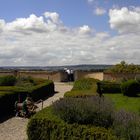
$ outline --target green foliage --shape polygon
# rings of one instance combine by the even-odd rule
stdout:
[[[30,86],[30,87],[35,85],[34,82],[33,78],[29,76],[30,77],[18,77],[17,79],[16,86],[18,86],[25,87]]]
[[[0,86],[11,86],[15,85],[16,81],[16,77],[11,75],[6,76],[0,77]]]
[[[89,139],[98,140],[115,140],[115,136],[113,136],[112,132],[110,129],[108,130],[104,128],[97,127],[85,125],[72,124],[68,124],[66,123],[54,114],[53,115],[52,107],[48,107],[50,108],[46,108],[41,111],[33,116],[30,120],[28,124],[27,132],[28,138],[30,140],[91,140]]]
[[[27,77],[23,76],[21,78],[21,76],[17,78],[16,86],[25,87],[29,87],[41,84],[47,81],[48,80],[38,78],[34,78],[30,76]]]
[[[84,124],[91,124],[95,126],[99,126],[107,128],[111,126],[112,124],[112,119],[113,121],[111,114],[112,114],[114,109],[111,101],[105,98],[101,98],[97,96],[92,96],[94,97],[86,98],[65,98],[57,101],[53,103],[53,105],[54,113],[60,117],[60,118],[66,122],[73,124],[73,123]]]
[[[121,88],[123,95],[130,96],[134,96],[132,97],[137,96],[138,93],[140,93],[140,83],[138,81],[134,80],[129,80],[125,82],[124,81],[121,85]]]
[[[0,87],[0,108],[1,114],[5,114],[9,114],[14,112],[14,105],[15,101],[20,100],[20,102],[23,102],[27,96],[27,95],[32,97],[34,101],[38,101],[37,100],[46,98],[52,95],[53,93],[54,95],[54,84],[53,82],[48,80],[44,83],[39,85],[33,86],[31,88],[25,87],[7,87],[9,88],[5,87]],[[0,116],[1,117],[3,115]]]
[[[4,116],[5,115],[14,113],[14,104],[18,97],[18,95],[13,92],[4,91],[0,91],[0,115],[1,113],[0,118]]]
[[[137,115],[136,114],[127,112],[123,110],[118,111],[120,112],[116,112],[115,116],[113,117],[115,117],[113,125],[113,129],[115,133],[118,138],[118,139],[131,140],[140,140],[140,117]]]
[[[120,93],[121,91],[121,86],[120,88],[121,84],[120,83],[107,81],[101,81],[99,82],[101,89],[101,91],[104,93]]]
[[[81,79],[74,82],[73,89],[71,90],[93,90],[95,93],[97,91],[97,87],[96,83],[100,80],[98,80],[91,78],[83,78],[85,79]]]
[[[71,90],[73,91],[69,91],[64,94],[64,97],[77,97],[75,98],[84,97],[88,97],[97,95],[97,93],[96,93],[91,90]]]
[[[47,97],[52,95],[53,93],[54,95],[54,85],[53,81],[47,80],[49,81],[47,81],[44,83],[33,87],[29,94],[33,99],[35,101],[37,101],[39,99],[45,99]]]
[[[64,96],[67,97],[84,97],[97,95],[97,82],[100,81],[92,78],[85,78],[83,79],[82,79],[75,81],[73,87],[71,91],[67,92],[66,92]]]
[[[116,64],[116,65],[106,70],[106,72],[117,73],[140,73],[140,66],[138,65],[131,64],[127,64],[125,61],[121,61],[120,64]]]

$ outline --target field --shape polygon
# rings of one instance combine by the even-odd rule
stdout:
[[[104,94],[105,97],[109,97],[114,103],[117,110],[121,109],[125,109],[125,110],[133,112],[140,113],[140,97],[131,97],[123,96],[123,94],[119,93],[121,94]]]

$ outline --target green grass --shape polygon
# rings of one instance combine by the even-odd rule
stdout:
[[[130,97],[124,96],[120,93],[121,94],[112,94],[108,93],[110,94],[104,94],[105,97],[109,97],[114,103],[117,110],[124,109],[127,111],[136,112],[136,113],[140,113],[140,97]]]

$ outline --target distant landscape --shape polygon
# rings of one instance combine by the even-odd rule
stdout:
[[[65,69],[63,68],[66,68],[76,70],[84,70],[91,71],[89,70],[98,71],[102,71],[109,68],[113,66],[114,65],[88,65],[85,64],[81,65],[74,65],[58,66],[6,66],[0,67],[0,70],[40,70],[55,71],[60,71]]]

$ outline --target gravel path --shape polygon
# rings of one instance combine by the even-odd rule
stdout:
[[[0,123],[0,140],[27,140],[26,129],[28,121],[28,119],[17,117],[13,117],[9,119],[2,123]],[[43,102],[43,107],[47,107],[48,106],[54,101],[59,100],[57,99],[62,98],[65,92],[71,90],[72,87],[73,86],[67,83],[62,83],[56,82],[54,83],[55,85],[55,90],[57,93],[53,96],[49,98]],[[42,105],[40,102],[38,105],[39,109],[37,110],[40,110]]]

